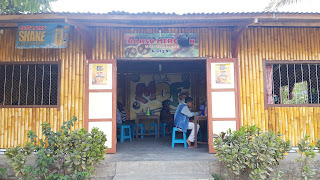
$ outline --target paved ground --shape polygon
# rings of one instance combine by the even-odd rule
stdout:
[[[189,148],[184,148],[182,144],[176,144],[175,148],[171,148],[171,136],[166,136],[159,139],[154,139],[154,137],[148,136],[143,139],[135,139],[131,142],[127,141],[123,143],[118,142],[117,147],[117,154],[110,154],[106,155],[106,158],[111,161],[174,161],[206,161],[216,156],[208,153],[208,145],[202,144],[197,149]]]

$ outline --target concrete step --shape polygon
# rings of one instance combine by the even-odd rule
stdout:
[[[213,180],[215,179],[211,176],[205,175],[199,175],[201,174],[195,175],[188,174],[184,175],[164,175],[146,176],[142,175],[138,176],[133,176],[117,175],[112,179],[114,180]]]
[[[209,162],[205,161],[121,161],[116,163],[116,174],[114,179],[135,179],[139,180],[146,179],[213,179],[209,172]]]

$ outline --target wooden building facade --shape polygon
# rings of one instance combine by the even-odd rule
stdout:
[[[88,60],[94,62],[105,60],[116,65],[117,59],[124,58],[123,38],[125,33],[158,33],[160,29],[162,33],[197,33],[199,37],[199,58],[208,59],[237,59],[235,69],[238,73],[235,80],[238,85],[239,103],[237,114],[240,120],[237,129],[241,125],[257,125],[264,131],[270,130],[280,132],[285,140],[291,140],[294,147],[305,134],[309,134],[314,143],[320,136],[320,106],[319,102],[310,104],[306,103],[293,105],[275,104],[268,106],[266,100],[264,60],[272,62],[279,61],[312,61],[315,65],[320,64],[320,14],[311,14],[285,13],[281,14],[263,13],[242,13],[236,14],[228,14],[194,15],[189,15],[119,14],[45,14],[23,15],[0,15],[0,64],[6,64],[32,62],[59,62],[60,70],[58,96],[59,102],[54,106],[37,106],[33,107],[20,105],[0,105],[0,148],[8,148],[19,144],[23,145],[27,138],[27,131],[33,129],[37,135],[41,135],[41,124],[45,121],[49,122],[55,131],[67,120],[74,116],[78,117],[75,128],[89,127],[86,123],[86,107],[88,97],[86,75]],[[71,26],[67,48],[55,49],[15,49],[17,35],[17,24],[25,22],[57,22],[59,21],[68,22]],[[113,113],[111,122],[115,123],[115,117]],[[115,124],[113,124],[110,130],[114,131]],[[111,144],[115,146],[115,138]],[[319,74],[316,74],[317,84]],[[114,147],[111,152],[117,152]],[[211,111],[209,107],[209,115]]]

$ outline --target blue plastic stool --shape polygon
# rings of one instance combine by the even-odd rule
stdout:
[[[179,128],[173,127],[172,138],[172,148],[174,148],[174,145],[177,143],[182,143],[184,144],[184,148],[187,148],[186,135],[187,134],[183,132],[178,129]],[[176,139],[175,134],[176,136],[176,132],[182,132],[183,134],[183,139]]]
[[[138,124],[138,128],[140,128],[140,132],[138,132],[138,135],[143,134],[145,134],[145,125],[143,124]],[[145,136],[141,135],[141,139],[145,138],[143,137]],[[135,126],[136,128],[136,125]]]
[[[123,125],[119,124],[118,126],[117,124],[117,128],[121,129],[120,130],[120,143],[123,143],[125,139],[130,139],[130,142],[132,142],[131,134],[131,130],[130,125]],[[128,133],[126,135],[126,129]]]
[[[161,136],[165,136],[166,135],[166,131],[165,131],[167,126],[170,124],[164,123],[160,123],[160,134]]]
[[[136,129],[136,124],[130,124],[131,131],[132,139],[134,139],[136,135],[136,131],[135,127]]]
[[[158,124],[154,123],[152,123],[151,125],[150,123],[149,130],[149,134],[157,134],[158,130]],[[157,137],[159,136],[155,135],[155,139],[159,138]],[[154,127],[154,130],[152,130],[152,127]]]

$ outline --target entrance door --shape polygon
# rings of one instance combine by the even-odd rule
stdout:
[[[207,87],[208,109],[208,127],[209,137],[208,141],[209,147],[209,153],[215,153],[215,151],[212,144],[213,142],[212,134],[218,134],[222,132],[226,132],[229,128],[233,130],[239,129],[240,125],[239,96],[238,68],[237,59],[207,59]]]
[[[87,131],[91,131],[92,128],[97,127],[106,134],[107,140],[106,145],[108,148],[107,153],[116,153],[116,123],[117,101],[117,93],[116,89],[117,85],[116,68],[116,60],[89,60],[86,66],[86,75],[85,104],[85,127]]]

